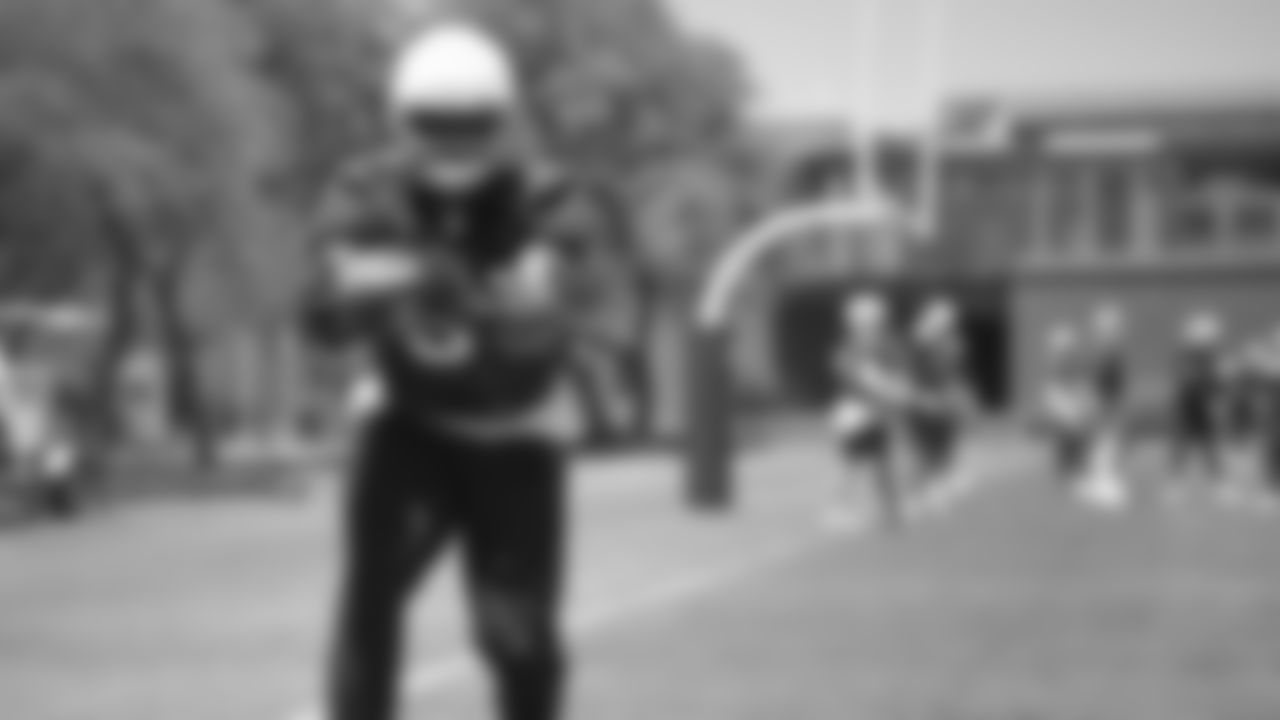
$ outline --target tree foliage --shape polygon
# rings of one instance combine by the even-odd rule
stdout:
[[[335,155],[351,146],[335,141],[362,111],[359,103],[329,99],[327,87],[369,88],[375,79],[367,61],[357,60],[349,48],[368,48],[372,32],[358,17],[320,0],[0,0],[0,300],[54,295],[110,304],[113,335],[151,335],[167,351],[182,415],[199,414],[198,336],[221,323],[241,323],[285,303],[297,273],[299,220],[303,181],[326,173]],[[106,345],[121,353],[132,340],[117,338]]]
[[[303,221],[319,188],[349,155],[376,141],[382,129],[381,74],[397,33],[416,26],[396,14],[410,2],[353,0],[0,0],[0,298],[31,294],[100,299],[113,309],[117,348],[128,344],[126,335],[151,333],[172,349],[172,362],[188,363],[203,331],[249,318],[281,316],[300,284]],[[680,249],[646,231],[645,213],[693,162],[719,168],[739,123],[747,86],[739,59],[724,46],[682,29],[659,0],[459,0],[449,10],[474,14],[510,40],[526,73],[538,138],[550,154],[577,174],[594,193],[617,260],[614,286],[631,289],[618,303],[634,321],[618,346],[641,355],[662,275],[680,264]]]

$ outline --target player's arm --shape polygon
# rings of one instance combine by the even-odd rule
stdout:
[[[831,368],[839,389],[838,393],[843,394],[847,388],[859,382],[858,369],[858,358],[852,345],[846,340],[842,340],[838,344],[830,359]]]
[[[599,227],[591,215],[588,198],[577,188],[561,181],[547,182],[531,190],[535,221],[525,250],[497,275],[490,288],[491,309],[509,331],[508,336],[530,353],[558,352],[568,345],[591,342],[596,336],[608,335],[610,328],[602,327],[603,314],[598,311],[610,289],[602,282]]]
[[[915,389],[908,376],[901,372],[876,362],[861,362],[857,370],[861,383],[877,396],[895,404],[910,402],[916,400],[917,396]]]
[[[416,282],[420,267],[396,239],[395,219],[382,201],[376,173],[366,161],[342,171],[323,195],[313,222],[309,240],[310,275],[304,311],[308,334],[324,345],[345,344],[367,332],[369,309]]]

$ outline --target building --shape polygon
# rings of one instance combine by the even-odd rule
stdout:
[[[1212,311],[1224,318],[1233,341],[1243,342],[1280,325],[1280,96],[1242,94],[1230,96],[1008,104],[1003,109],[1009,142],[1000,153],[1018,185],[1007,190],[999,210],[1010,218],[1007,226],[1022,229],[1021,237],[1006,237],[1011,300],[1020,397],[1030,397],[1040,381],[1046,328],[1083,321],[1102,305],[1115,305],[1126,315],[1139,395],[1154,400],[1166,385],[1169,352],[1189,314]]]
[[[895,262],[870,269],[844,238],[830,238],[834,246],[796,254],[800,285],[795,302],[826,304],[868,275],[893,274],[896,287],[951,288],[972,304],[980,320],[973,328],[982,366],[1009,377],[988,379],[994,396],[1025,402],[1041,383],[1046,329],[1065,323],[1083,323],[1102,305],[1116,306],[1127,316],[1140,394],[1152,398],[1163,389],[1169,350],[1188,315],[1204,310],[1222,315],[1234,341],[1244,341],[1280,325],[1280,94],[1228,93],[1176,98],[1077,98],[1042,101],[987,99],[955,103],[947,119],[941,175],[941,233],[927,242],[908,242]],[[796,154],[792,174],[800,194],[820,192],[847,177],[855,161],[838,133],[828,133],[828,139]],[[820,362],[781,355],[813,354],[832,334],[830,311],[808,335],[810,348],[797,351],[798,314],[784,309],[778,313],[779,362],[801,374],[817,372]],[[899,139],[884,150],[890,184],[909,201],[915,181],[912,143]]]
[[[974,376],[988,405],[1005,406],[1010,400],[1013,373],[1009,369],[1006,249],[1021,234],[1019,204],[1009,190],[1018,188],[1010,153],[970,139],[951,143],[941,167],[943,233],[935,238],[911,237],[890,244],[861,242],[848,231],[833,230],[820,233],[794,245],[772,262],[786,286],[772,321],[773,360],[792,395],[808,402],[823,402],[832,392],[829,351],[839,332],[838,301],[852,291],[870,287],[893,296],[904,320],[922,296],[943,294],[955,297],[967,307],[968,332],[981,356]],[[837,125],[814,124],[793,129],[773,149],[772,159],[787,180],[778,184],[779,205],[848,193],[859,162],[849,147],[850,134]],[[913,202],[919,185],[920,154],[913,137],[885,137],[879,150],[877,172],[889,193],[905,205]]]

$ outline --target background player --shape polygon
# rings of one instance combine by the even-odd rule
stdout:
[[[1078,332],[1070,326],[1063,324],[1053,328],[1046,338],[1047,380],[1041,402],[1041,415],[1042,427],[1048,442],[1055,478],[1066,488],[1076,491],[1084,483],[1097,413],[1096,393],[1090,375],[1087,361]]]
[[[1174,377],[1174,394],[1172,406],[1170,447],[1173,470],[1185,482],[1188,477],[1194,477],[1201,482],[1212,481],[1222,485],[1226,468],[1224,461],[1228,397],[1224,374],[1223,323],[1217,315],[1202,311],[1188,319],[1183,329]]]
[[[1122,310],[1115,305],[1103,304],[1095,310],[1086,342],[1087,372],[1095,403],[1095,430],[1090,436],[1086,477],[1079,489],[1083,500],[1104,509],[1119,509],[1129,501],[1130,489],[1122,468],[1126,451],[1129,415],[1129,368],[1124,336],[1127,324]]]
[[[920,491],[928,501],[943,501],[951,485],[962,480],[955,475],[965,413],[971,405],[965,365],[965,350],[961,333],[959,309],[946,298],[933,298],[922,307],[913,323],[910,350],[914,401],[911,408],[908,426],[919,467],[921,484]]]
[[[901,520],[902,506],[895,460],[896,440],[910,392],[909,378],[904,367],[900,343],[893,330],[888,303],[882,295],[871,293],[859,293],[850,298],[843,309],[844,336],[837,350],[834,364],[839,386],[839,396],[831,419],[847,467],[829,509],[828,523],[836,529],[848,527],[857,520],[857,504],[863,484],[869,480],[876,495],[882,518],[892,526]]]
[[[1270,505],[1275,508],[1280,497],[1280,330],[1276,330],[1261,347],[1256,357],[1256,366],[1258,381],[1256,388],[1258,397],[1257,434],[1260,450],[1260,463],[1264,481],[1270,492]]]

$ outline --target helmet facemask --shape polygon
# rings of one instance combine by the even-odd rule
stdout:
[[[483,184],[501,171],[511,160],[515,143],[514,121],[508,112],[494,108],[444,109],[421,110],[408,115],[403,122],[405,135],[420,166],[422,180],[434,189],[446,192],[467,192]]]

